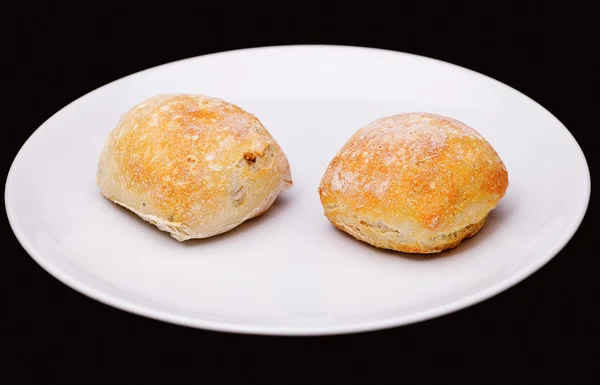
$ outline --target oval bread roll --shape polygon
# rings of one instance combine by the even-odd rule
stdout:
[[[201,95],[160,95],[144,101],[125,114],[109,136],[100,157],[97,176],[97,184],[108,199],[130,210],[180,241],[192,238],[204,238],[228,231],[245,221],[266,211],[280,193],[292,185],[289,164],[281,148],[255,116],[223,100]]]
[[[508,175],[505,165],[490,144],[476,131],[455,119],[428,113],[407,113],[379,119],[360,129],[351,137],[331,162],[322,179],[319,190],[321,200],[326,217],[338,228],[361,240],[377,247],[412,253],[434,253],[457,246],[465,238],[473,236],[481,229],[489,212],[496,207],[508,187]]]

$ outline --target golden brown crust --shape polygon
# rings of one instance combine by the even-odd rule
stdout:
[[[478,133],[463,123],[451,118],[425,113],[408,113],[379,119],[357,131],[332,160],[321,181],[319,191],[325,214],[336,227],[348,232],[357,238],[377,246],[407,252],[430,253],[456,246],[465,237],[479,230],[488,214],[503,196],[508,186],[508,175],[504,164],[492,146]],[[452,240],[444,239],[450,234],[456,235]]]
[[[110,134],[100,159],[97,180],[105,196],[135,212],[180,240],[210,236],[225,231],[266,210],[278,193],[291,185],[289,164],[282,150],[256,117],[225,101],[202,95],[160,95],[140,103],[124,115],[117,126]]]

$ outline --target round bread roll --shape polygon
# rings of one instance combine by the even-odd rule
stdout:
[[[160,95],[144,101],[125,114],[109,136],[100,157],[97,176],[97,184],[108,199],[130,210],[180,241],[195,238],[204,238],[228,231],[245,221],[261,214],[269,208],[279,193],[290,187],[292,183],[289,164],[281,148],[256,117],[236,106],[219,99],[201,95]]]
[[[508,187],[508,175],[504,164],[492,146],[476,131],[455,119],[428,113],[406,113],[379,119],[360,129],[352,136],[330,163],[321,181],[319,192],[325,215],[338,228],[361,240],[377,247],[412,253],[434,253],[457,246],[463,239],[473,236],[481,229],[489,212],[496,207]]]

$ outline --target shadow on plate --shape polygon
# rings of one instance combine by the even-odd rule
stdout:
[[[226,241],[230,238],[235,237],[239,237],[240,235],[250,231],[259,226],[285,209],[290,203],[289,199],[284,195],[277,196],[277,198],[267,211],[257,217],[251,219],[224,233],[207,238],[199,239],[191,239],[180,243],[184,246],[193,247],[203,244],[210,244],[210,243]]]

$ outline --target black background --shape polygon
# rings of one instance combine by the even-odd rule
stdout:
[[[588,383],[598,379],[598,317],[593,314],[599,303],[597,249],[593,247],[592,199],[584,222],[570,243],[545,267],[515,287],[480,304],[440,318],[399,328],[344,336],[301,338],[246,336],[198,330],[168,324],[113,309],[73,291],[46,273],[21,249],[5,219],[3,223],[2,314],[2,376],[16,374],[9,383],[148,383],[152,380],[162,383],[220,383],[233,376],[239,383],[262,382],[273,376],[281,384],[300,378],[340,382],[352,379],[365,383],[404,382],[408,378],[427,383],[429,379],[474,379],[482,383],[503,379],[515,384],[525,380]],[[38,126],[67,103],[106,83],[139,70],[176,60],[213,52],[257,46],[288,44],[340,44],[384,48],[429,56],[473,69],[506,83],[538,101],[567,126],[584,150],[592,173],[595,169],[595,133],[598,129],[598,63],[591,54],[598,49],[598,32],[592,11],[567,2],[553,7],[543,2],[525,4],[505,1],[476,7],[447,2],[442,6],[429,3],[393,3],[394,7],[374,2],[279,3],[268,7],[249,2],[242,6],[216,1],[191,7],[173,1],[129,9],[94,2],[87,8],[24,5],[20,8],[2,8],[2,86],[7,101],[2,103],[4,178],[18,149]],[[374,379],[380,374],[390,375],[388,381]],[[211,373],[218,376],[213,382],[205,379]]]

